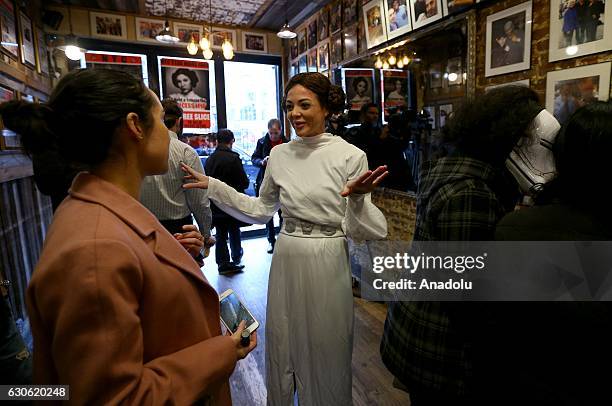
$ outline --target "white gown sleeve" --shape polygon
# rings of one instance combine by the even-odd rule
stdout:
[[[267,169],[265,173],[259,193],[259,197],[252,197],[237,191],[220,180],[210,177],[208,190],[209,196],[215,203],[217,207],[238,220],[248,223],[266,224],[280,208],[279,195],[279,187],[275,184],[272,174],[272,160],[269,158]]]
[[[353,194],[349,195],[345,215],[342,224],[342,228],[347,236],[359,241],[366,240],[378,240],[387,237],[387,223],[385,218],[381,211],[371,202],[371,193],[367,194]],[[348,163],[349,169],[349,180],[356,178],[368,170],[368,165],[365,152],[356,157],[351,157]]]

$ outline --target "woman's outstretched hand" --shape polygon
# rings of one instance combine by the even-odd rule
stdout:
[[[351,181],[347,182],[341,193],[341,196],[346,197],[352,194],[364,194],[372,192],[388,174],[387,166],[380,166],[373,171],[369,170],[367,171],[357,178]]]
[[[181,162],[181,168],[187,175],[183,178],[192,182],[184,184],[182,188],[189,189],[196,188],[207,189],[209,184],[209,177],[202,174],[196,171],[190,167]]]

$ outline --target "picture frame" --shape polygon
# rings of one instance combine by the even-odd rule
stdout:
[[[290,57],[292,60],[297,58],[298,54],[298,41],[297,37],[290,40]]]
[[[156,39],[156,35],[163,30],[165,26],[165,22],[164,20],[149,18],[135,17],[135,27],[136,37],[137,41],[150,42],[160,44]]]
[[[375,102],[375,90],[374,69],[360,68],[342,68],[341,70],[342,86],[346,95],[346,102],[350,104],[350,110],[354,112],[359,112],[361,108],[364,104]]]
[[[513,81],[501,84],[495,85],[490,85],[485,87],[485,93],[491,90],[502,87],[507,86],[513,85],[518,86],[523,86],[530,87],[530,81],[529,79],[525,79],[523,80]]]
[[[330,35],[334,34],[341,30],[342,26],[342,4],[341,0],[337,0],[332,3],[330,10]]]
[[[412,25],[412,29],[417,29],[430,24],[441,19],[443,17],[443,13],[441,0],[435,0],[428,3],[424,0],[410,0],[410,9]]]
[[[183,45],[187,45],[190,41],[192,35],[197,44],[203,36],[204,30],[203,25],[192,24],[180,22],[173,22],[173,27],[174,33],[178,36],[179,40],[176,44]]]
[[[546,108],[562,125],[576,109],[595,100],[607,101],[609,99],[610,85],[610,78],[612,66],[612,62],[605,62],[596,64],[567,69],[548,72],[546,84]]]
[[[317,29],[318,25],[318,21],[316,17],[316,16],[310,20],[308,24],[308,48],[310,49],[316,46],[318,41],[318,31]]]
[[[22,63],[34,69],[36,68],[36,62],[37,56],[34,34],[31,20],[23,11],[19,11],[19,40],[21,59]]]
[[[299,73],[299,65],[296,61],[296,63],[291,64],[290,68],[289,77],[290,78],[294,76]]]
[[[443,83],[442,64],[438,63],[432,63],[429,67],[428,71],[430,88],[431,89],[441,88]]]
[[[301,56],[298,61],[299,73],[303,73],[308,72],[308,64],[307,55],[305,54]]]
[[[501,11],[488,16],[486,20],[485,65],[485,77],[509,73],[529,69],[531,65],[531,42],[532,20],[532,1],[531,0]]]
[[[318,56],[318,49],[315,47],[308,52],[308,71],[311,72],[316,72],[318,71],[317,67],[318,61],[317,54]]]
[[[12,131],[8,129],[4,128],[4,126],[0,125],[0,146],[0,150],[18,150],[22,148],[20,140],[18,135]],[[0,103],[7,101],[14,100],[17,96],[17,92],[3,85],[0,85]],[[0,124],[3,124],[1,119],[0,119]]]
[[[35,34],[35,42],[37,51],[37,71],[41,74],[48,76],[50,73],[49,52],[48,50],[44,30],[36,26],[34,30]]]
[[[301,54],[307,51],[307,31],[306,27],[305,27],[297,31],[298,47],[298,54]]]
[[[330,43],[330,54],[331,52],[330,59],[332,64],[339,64],[342,60],[343,53],[342,50],[342,33],[338,33],[333,35]]]
[[[568,0],[550,0],[549,62],[573,58],[611,50],[612,46],[612,1],[606,1],[604,6],[600,0],[594,2],[595,14],[587,13],[586,21],[577,20],[577,26],[568,34],[563,32],[564,20],[572,15],[566,12],[570,5]],[[591,7],[588,0],[584,0],[583,5],[576,1],[574,6],[579,13],[579,7],[587,7],[587,12]]]
[[[409,3],[409,0],[384,0],[384,8],[386,16],[385,21],[388,39],[391,39],[402,35],[412,30],[411,11]]]
[[[242,50],[246,52],[255,53],[260,53],[264,54],[268,52],[267,41],[267,35],[264,33],[256,32],[252,32],[242,31]]]
[[[346,28],[354,24],[358,21],[358,13],[357,0],[343,0],[343,27]]]
[[[391,113],[392,109],[407,107],[408,103],[410,88],[409,84],[410,80],[410,71],[399,69],[382,69],[381,72],[381,92],[380,92],[383,110],[383,124],[386,123]]]
[[[431,120],[430,125],[431,123],[431,129],[434,130],[436,129],[436,107],[434,106],[424,106],[422,110],[427,111]]]
[[[446,16],[458,13],[474,5],[478,1],[472,0],[442,0],[443,16]]]
[[[126,16],[122,15],[97,12],[89,12],[91,36],[95,38],[98,38],[114,40],[127,40],[127,29]]]
[[[17,21],[15,15],[14,3],[10,0],[0,0],[0,41],[1,39],[0,50],[15,60],[19,59],[18,31],[17,26]]]
[[[364,20],[366,41],[368,50],[386,41],[387,37],[383,0],[375,0],[362,7]]]
[[[358,53],[361,54],[367,51],[367,44],[365,36],[365,26],[363,18],[361,14],[359,22],[357,26],[358,34]]]
[[[329,37],[329,9],[325,6],[320,12],[318,16],[318,40],[321,41]]]
[[[357,26],[353,26],[353,27],[345,29],[342,35],[343,40],[344,60],[350,59],[358,55],[358,30]]]
[[[326,41],[321,45],[318,48],[318,72],[327,71],[329,68],[330,63],[329,65],[330,60],[329,55],[329,42]]]
[[[232,29],[228,29],[219,27],[212,27],[212,36],[211,47],[214,49],[222,49],[223,44],[226,39],[230,42],[235,50],[237,47],[237,40],[236,42],[237,35],[237,31]]]
[[[440,128],[446,127],[446,123],[453,110],[453,104],[449,103],[447,104],[442,104],[438,106],[438,115],[437,120]]]

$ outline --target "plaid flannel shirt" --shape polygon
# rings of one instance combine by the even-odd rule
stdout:
[[[393,302],[389,307],[381,347],[381,356],[388,369],[412,391],[433,391],[450,396],[468,396],[470,391],[469,383],[472,372],[469,343],[462,334],[462,319],[477,316],[471,312],[477,310],[473,303],[441,302]],[[489,186],[495,179],[496,173],[493,166],[478,160],[460,157],[447,157],[425,164],[422,173],[417,202],[417,221],[414,240],[426,241],[493,240],[495,228],[504,211],[496,195]]]

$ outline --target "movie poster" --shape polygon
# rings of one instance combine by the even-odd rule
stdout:
[[[398,108],[407,106],[408,94],[408,71],[402,70],[391,69],[387,70],[383,70],[382,75],[383,79],[382,84],[382,90],[384,114],[386,120],[390,114],[389,109],[393,110]]]
[[[192,129],[207,129],[211,127],[209,100],[210,100],[209,81],[209,66],[208,62],[201,60],[169,58],[160,58],[160,79],[162,98],[170,98],[176,100],[183,110],[183,120],[185,133]]]
[[[373,69],[343,69],[344,82],[343,83],[345,92],[347,96],[347,102],[350,103],[350,110],[355,111],[359,111],[364,104],[371,103],[374,101],[373,90]]]
[[[130,74],[139,80],[143,80],[143,61],[140,56],[132,55],[122,55],[106,53],[97,53],[87,52],[85,55],[86,68],[91,69],[106,69],[119,70]]]

